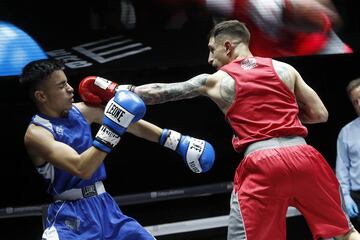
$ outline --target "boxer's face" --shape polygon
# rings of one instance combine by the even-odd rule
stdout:
[[[208,46],[209,50],[208,63],[213,66],[217,70],[229,62],[229,59],[226,52],[226,47],[219,41],[215,41],[215,40],[212,36],[209,40]]]
[[[38,100],[48,109],[49,109],[56,115],[62,116],[67,114],[68,110],[70,110],[72,106],[73,100],[73,89],[68,83],[67,78],[65,74],[62,70],[57,70],[52,73],[44,82],[37,92],[39,92]]]
[[[355,88],[351,91],[350,96],[351,100],[355,110],[359,117],[360,115],[360,86],[359,86]]]

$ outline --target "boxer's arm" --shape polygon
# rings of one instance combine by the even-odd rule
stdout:
[[[163,129],[154,124],[144,120],[139,120],[138,122],[131,124],[126,131],[138,137],[142,138],[151,142],[159,142],[160,137],[162,133]],[[82,113],[87,120],[89,124],[94,123],[102,124],[102,120],[104,115],[103,113],[104,109],[103,105],[90,105],[83,102],[79,102],[74,104]],[[195,79],[200,82],[201,78],[196,78]],[[145,93],[147,87],[144,87]],[[154,86],[148,86],[151,88]],[[153,84],[148,84],[151,85]]]
[[[136,94],[140,96],[147,105],[163,103],[165,102],[193,98],[202,95],[206,95],[208,88],[207,81],[209,74],[200,74],[188,80],[188,81],[172,83],[152,83],[134,87],[133,90]]]
[[[81,97],[86,104],[98,105],[106,103],[115,93],[119,89],[126,89],[135,93],[142,98],[142,99],[147,105],[156,104],[196,97],[202,95],[206,95],[213,85],[209,79],[208,80],[209,74],[200,74],[188,80],[188,81],[172,83],[155,83],[142,85],[136,87],[132,85],[120,85],[104,78],[92,76],[87,77],[82,80],[79,86],[79,92]]]
[[[71,147],[61,142],[55,140],[52,134],[47,130],[42,127],[34,125],[29,125],[24,138],[24,142],[28,153],[33,162],[37,167],[48,162],[55,166],[68,172],[75,176],[85,179],[90,178],[105,158],[107,154],[93,147],[91,147],[81,154],[79,154]]]
[[[153,124],[144,120],[139,120],[138,122],[131,124],[126,131],[138,137],[142,138],[151,142],[158,142],[160,138],[162,131],[162,129],[156,125]],[[75,104],[82,113],[89,123],[95,123],[102,124],[102,120],[104,115],[104,107],[101,105],[96,106],[90,105],[88,105],[82,102]]]
[[[308,85],[306,83],[296,69],[290,65],[286,63],[274,60],[273,61],[273,65],[276,72],[278,76],[295,96],[299,109],[299,113],[298,115],[301,121],[308,124],[315,123],[326,122],[328,118],[328,112],[326,108],[317,93]]]
[[[102,122],[104,114],[104,106],[102,105],[90,105],[83,102],[78,102],[80,103],[74,103],[74,105],[78,108],[85,118],[89,124],[95,123],[100,124],[102,124]]]
[[[294,76],[295,82],[294,91],[299,108],[299,117],[302,122],[309,124],[325,122],[328,120],[328,112],[325,106],[320,98],[316,92],[308,85],[306,83],[302,78],[300,74],[292,66],[290,70]]]
[[[127,132],[128,132],[136,136],[147,140],[153,142],[159,142],[160,137],[163,129],[151,123],[144,120],[139,120],[139,121],[135,123],[130,125]]]

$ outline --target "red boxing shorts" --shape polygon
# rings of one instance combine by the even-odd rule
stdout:
[[[228,239],[266,240],[271,239],[286,240],[286,214],[289,205],[298,209],[304,216],[315,239],[333,237],[347,233],[352,227],[344,209],[340,186],[334,172],[320,153],[301,138],[294,138],[276,138],[256,143],[258,147],[248,151],[236,171],[234,179],[234,189],[232,194],[228,233]]]

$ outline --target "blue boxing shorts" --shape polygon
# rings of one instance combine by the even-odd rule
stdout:
[[[49,206],[46,224],[46,228],[41,239],[52,240],[70,240],[74,239],[79,240],[98,240],[102,239],[121,240],[154,240],[155,238],[134,219],[123,214],[117,204],[107,192],[106,192],[93,196],[70,201],[66,200],[58,200]]]

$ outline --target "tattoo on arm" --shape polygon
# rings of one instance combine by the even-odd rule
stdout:
[[[172,83],[157,83],[147,84],[135,87],[134,92],[141,97],[145,104],[149,105],[154,104],[165,103],[163,102],[173,101],[191,98],[201,95],[201,88],[205,85],[207,78],[210,74],[200,74],[188,80],[188,81]]]
[[[220,93],[221,97],[224,101],[231,104],[235,96],[236,87],[235,86],[235,81],[229,76],[228,76],[223,79],[222,80],[220,84]]]
[[[287,85],[290,90],[293,90],[294,86],[293,85],[293,76],[292,76],[289,68],[286,64],[278,62],[274,62],[274,67],[275,71],[278,75],[280,79],[281,80],[283,81],[285,85]]]
[[[281,65],[277,67],[276,70],[277,73],[282,81],[286,82],[290,80],[290,75],[288,70],[285,66]]]

